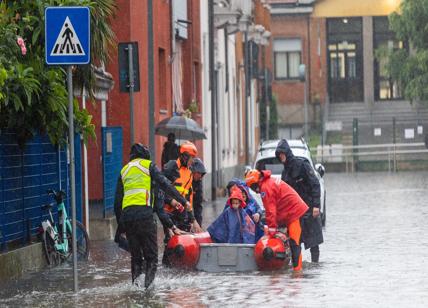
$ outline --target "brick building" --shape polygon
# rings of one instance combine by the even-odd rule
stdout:
[[[149,1],[126,0],[117,0],[118,9],[116,17],[113,21],[113,29],[116,34],[118,43],[129,42],[137,42],[139,67],[140,90],[134,93],[133,120],[134,126],[134,141],[150,145],[150,117],[149,113],[150,85],[154,86],[154,106],[153,123],[157,123],[163,119],[172,116],[174,112],[183,112],[194,100],[198,110],[193,116],[200,124],[202,120],[200,114],[202,110],[201,98],[200,41],[200,1],[177,0],[173,1],[152,1],[153,53],[150,60],[148,49],[148,5]],[[96,127],[97,140],[91,141],[88,147],[88,163],[91,167],[89,171],[89,200],[95,201],[104,199],[105,188],[103,181],[103,176],[107,171],[104,163],[102,127],[122,127],[121,164],[127,162],[131,143],[130,110],[130,102],[129,93],[120,91],[118,50],[111,50],[111,60],[105,69],[113,75],[115,86],[110,93],[109,100],[93,105],[89,104],[88,108],[93,116],[93,121]],[[162,147],[167,138],[155,135],[156,161],[159,166]],[[149,80],[149,61],[153,61],[153,80]],[[203,155],[201,142],[197,142],[201,155]],[[114,146],[112,151],[119,151]]]

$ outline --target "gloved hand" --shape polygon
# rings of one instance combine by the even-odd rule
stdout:
[[[278,231],[278,232],[275,233],[274,237],[279,239],[284,242],[286,242],[288,240],[287,236],[283,233]]]
[[[176,210],[180,213],[181,213],[186,209],[182,206],[184,205],[179,204],[176,206]]]
[[[270,236],[274,236],[278,231],[277,228],[268,228],[268,233]]]

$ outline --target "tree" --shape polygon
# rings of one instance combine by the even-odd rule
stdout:
[[[410,53],[404,49],[389,51],[389,62],[386,68],[391,77],[398,82],[403,90],[404,97],[410,100],[417,100],[428,101],[428,6],[428,0],[404,0],[401,4],[399,11],[392,14],[389,17],[391,28],[396,34],[399,40],[410,43],[411,49]]]
[[[89,6],[91,13],[91,65],[74,67],[73,72],[75,83],[85,86],[89,89],[93,89],[95,82],[94,66],[107,61],[109,48],[114,41],[114,34],[110,27],[109,20],[113,15],[115,8],[115,0],[99,0],[95,2],[87,0],[55,0],[33,1],[13,1],[9,0],[0,2],[0,129],[16,132],[18,144],[23,145],[37,133],[47,133],[52,143],[56,144],[65,142],[66,134],[68,130],[66,76],[65,70],[60,67],[53,67],[45,65],[44,52],[44,10],[46,6]],[[91,122],[92,116],[85,110],[81,110],[76,100],[74,106],[76,131],[82,133],[85,141],[90,137],[95,137],[94,126]]]

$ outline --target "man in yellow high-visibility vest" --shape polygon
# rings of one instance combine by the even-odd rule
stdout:
[[[115,206],[115,211],[119,226],[126,233],[126,237],[129,243],[129,248],[131,255],[131,271],[133,283],[139,284],[138,278],[143,272],[143,255],[146,262],[144,286],[147,288],[153,282],[157,268],[158,253],[157,234],[157,226],[152,212],[156,212],[164,225],[170,225],[173,232],[180,233],[180,230],[174,226],[171,222],[165,221],[162,206],[160,209],[156,206],[154,190],[156,185],[170,195],[185,207],[189,207],[191,205],[160,172],[155,165],[150,159],[150,151],[139,142],[131,147],[130,162],[122,168],[116,189]]]

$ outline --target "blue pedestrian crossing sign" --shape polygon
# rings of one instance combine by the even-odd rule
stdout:
[[[50,65],[65,65],[88,64],[90,61],[90,12],[88,7],[47,7],[45,10],[45,55],[46,63]]]

